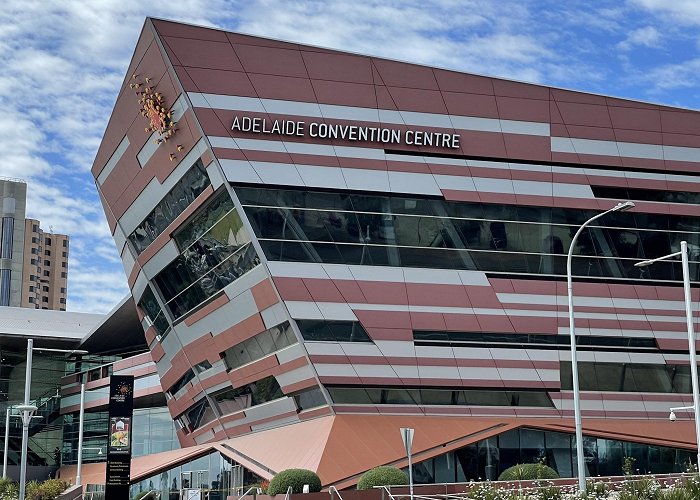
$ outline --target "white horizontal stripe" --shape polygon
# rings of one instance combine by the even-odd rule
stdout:
[[[476,286],[491,286],[485,273],[478,271],[454,270],[376,266],[287,262],[269,261],[268,267],[272,276],[279,277],[330,279],[371,281],[376,282],[386,282],[436,284]]]
[[[427,113],[332,105],[281,100],[199,93],[190,92],[188,94],[194,107],[199,107],[250,112],[265,112],[273,114],[284,114],[317,118],[352,120],[390,124],[410,125],[430,127],[455,128],[455,129],[542,136],[550,136],[550,123],[498,119],[444,114]]]
[[[649,159],[696,162],[700,162],[700,148],[622,142],[559,137],[551,137],[551,151],[556,152],[627,157]]]
[[[522,195],[534,195],[551,197],[555,194],[559,197],[593,199],[594,195],[589,185],[580,184],[473,177],[454,175],[435,175],[428,173],[411,173],[381,170],[354,168],[345,168],[332,166],[322,167],[271,162],[249,162],[242,160],[221,160],[222,169],[230,182],[247,182],[293,186],[325,187],[329,186],[358,190],[427,195],[441,195],[443,189]],[[297,168],[312,169],[315,175],[302,178]],[[347,148],[355,150],[359,148]]]
[[[685,311],[685,305],[683,301],[644,299],[610,298],[574,296],[574,306],[600,307],[622,309],[627,308],[640,309],[657,309],[662,310]],[[513,304],[567,305],[567,297],[562,295],[545,295],[529,294],[507,293],[496,293],[497,297],[502,303]],[[700,304],[695,309],[700,310]]]

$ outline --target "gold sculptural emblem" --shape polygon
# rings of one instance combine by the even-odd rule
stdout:
[[[130,84],[130,88],[134,89],[139,97],[138,103],[141,107],[140,111],[141,115],[147,118],[149,126],[145,128],[145,132],[156,132],[159,136],[154,139],[157,145],[169,140],[176,131],[175,127],[175,123],[172,118],[172,111],[166,107],[162,93],[156,91],[154,87],[147,85],[151,78],[146,78],[144,83],[134,82]],[[136,80],[139,76],[134,74],[131,79]]]

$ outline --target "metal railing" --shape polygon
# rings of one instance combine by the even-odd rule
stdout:
[[[262,489],[257,486],[252,486],[241,495],[240,495],[238,500],[240,500],[249,494],[250,492],[255,490],[255,493],[253,494],[262,494]]]
[[[330,493],[331,500],[335,497],[333,497],[333,492],[335,492],[335,493],[340,500],[344,500],[343,499],[336,487],[333,485],[331,485],[328,489],[329,495]]]
[[[486,481],[458,483],[442,483],[415,485],[417,492],[412,495],[408,492],[408,485],[378,486],[373,487],[382,491],[382,500],[466,500],[475,498],[474,494],[481,488],[489,486],[500,489],[519,492],[521,494],[530,494],[554,486],[561,488],[565,493],[570,488],[573,493],[577,488],[576,477],[574,477],[549,480]],[[588,488],[593,489],[595,485],[601,484],[611,491],[619,491],[625,484],[645,479],[652,479],[663,487],[671,487],[681,482],[691,479],[700,480],[697,472],[690,472],[686,473],[644,474],[624,476],[588,477],[586,483]],[[436,486],[445,488],[445,493],[436,493],[420,494],[420,487],[429,488],[433,490]],[[401,493],[391,491],[401,489]]]

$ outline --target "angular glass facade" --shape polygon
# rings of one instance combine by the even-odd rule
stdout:
[[[485,480],[496,480],[505,469],[517,464],[543,462],[557,471],[560,477],[573,477],[577,469],[575,438],[570,434],[530,428],[519,428],[488,438],[428,460],[413,464],[413,481],[418,484],[463,482]],[[635,467],[641,473],[661,474],[686,471],[695,454],[691,451],[588,436],[584,436],[584,456],[587,477],[623,475],[624,457],[635,458]]]
[[[194,215],[174,236],[181,254],[160,273],[154,279],[173,318],[177,319],[190,311],[247,272],[259,263],[259,259],[250,242],[250,238],[227,192],[223,190]]]
[[[596,213],[583,210],[526,206],[460,203],[425,197],[388,196],[319,191],[315,192],[264,188],[235,188],[268,259],[285,261],[476,270],[493,273],[540,275],[564,275],[566,270],[566,251],[579,226]],[[648,268],[634,268],[634,262],[677,251],[682,239],[700,250],[700,223],[697,218],[669,215],[619,213],[606,216],[604,227],[589,227],[578,237],[573,266],[573,275],[595,278],[634,280],[647,279],[680,281],[683,277],[679,263],[663,262]],[[700,277],[700,251],[691,255],[691,276]]]

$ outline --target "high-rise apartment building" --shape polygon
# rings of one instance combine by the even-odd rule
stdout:
[[[25,219],[27,185],[24,181],[16,179],[0,179],[0,214],[2,218],[0,229],[0,306],[10,306],[43,309],[66,310],[69,238],[65,235],[46,232],[40,227],[40,221],[33,219]]]

